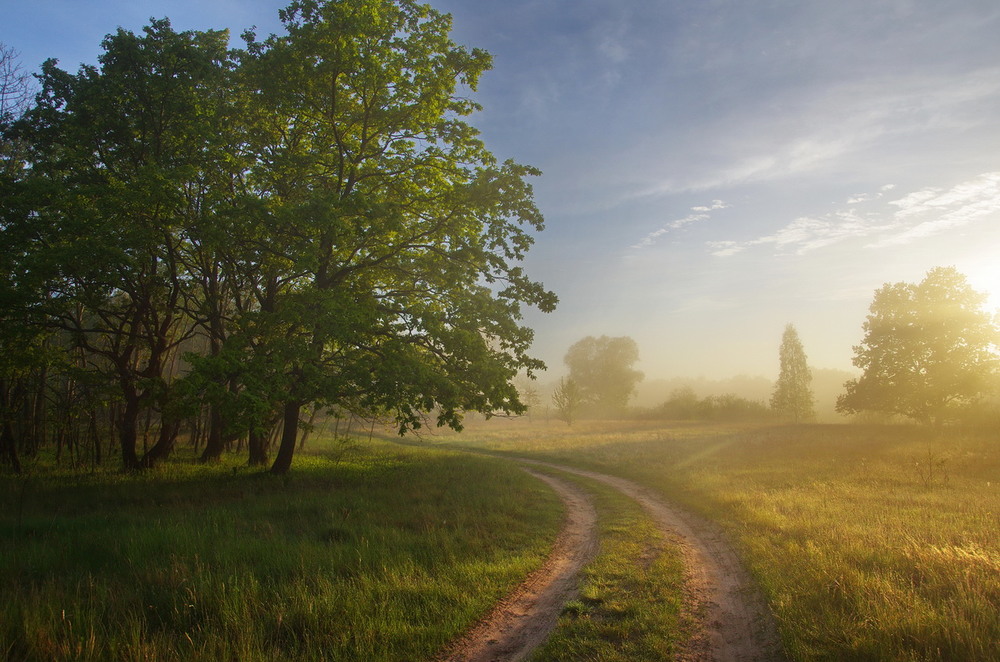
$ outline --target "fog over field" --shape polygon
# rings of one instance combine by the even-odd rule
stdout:
[[[953,3],[922,0],[903,2],[778,3],[576,0],[485,2],[478,0],[434,0],[435,8],[453,13],[455,40],[493,53],[494,66],[473,96],[485,109],[471,118],[494,154],[539,167],[544,174],[532,182],[547,223],[525,265],[530,275],[558,294],[562,303],[552,315],[529,311],[527,321],[536,331],[535,353],[548,363],[552,380],[564,372],[562,356],[571,343],[587,335],[631,336],[637,341],[646,378],[777,376],[777,343],[787,322],[796,325],[812,367],[847,371],[873,291],[886,282],[916,282],[933,266],[955,266],[1000,306],[1000,268],[995,261],[1000,226],[1000,7],[987,0]],[[253,25],[261,36],[278,29],[277,11],[285,1],[173,2],[119,0],[94,3],[6,3],[0,40],[19,51],[27,68],[55,56],[67,70],[96,60],[101,37],[118,25],[137,31],[152,17],[169,16],[177,29],[230,28],[233,39]]]

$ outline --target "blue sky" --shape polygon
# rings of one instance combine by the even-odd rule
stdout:
[[[548,222],[525,266],[560,296],[556,313],[527,315],[537,334],[536,352],[558,376],[566,347],[585,335],[629,335],[637,341],[647,377],[777,375],[777,346],[786,323],[795,324],[813,367],[847,369],[874,291],[885,282],[918,281],[932,267],[954,265],[1000,306],[1000,6],[996,1],[844,0],[837,2],[786,0],[435,0],[430,4],[454,15],[456,42],[489,50],[495,59],[476,96],[486,109],[472,119],[496,154],[539,167],[545,173],[534,182],[537,201]],[[230,28],[234,36],[254,25],[263,34],[281,29],[276,15],[284,1],[256,0],[148,1],[0,0],[0,41],[17,49],[28,68],[54,56],[68,69],[96,60],[102,36],[120,26],[138,31],[151,17],[169,16],[177,29]]]

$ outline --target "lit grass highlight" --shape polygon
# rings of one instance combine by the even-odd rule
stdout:
[[[439,440],[590,468],[641,482],[725,525],[772,606],[789,656],[798,660],[1000,661],[1000,452],[995,431],[934,430],[911,426],[814,425],[792,426],[735,426],[602,423],[573,425],[509,423]]]
[[[169,465],[161,471],[135,476],[112,474],[74,476],[52,471],[17,480],[3,479],[0,522],[0,658],[14,660],[374,660],[429,659],[474,622],[543,561],[560,526],[562,506],[550,490],[508,463],[492,459],[376,444],[342,458],[300,456],[290,477],[280,478],[234,466]]]

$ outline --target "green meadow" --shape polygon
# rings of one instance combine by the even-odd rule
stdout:
[[[232,462],[205,466],[181,455],[156,471],[82,473],[37,465],[23,477],[3,476],[0,493],[0,658],[11,660],[430,660],[543,561],[560,525],[563,507],[547,487],[518,469],[509,455],[545,459],[631,478],[724,525],[772,606],[789,656],[796,660],[998,660],[1000,635],[1000,442],[994,433],[901,426],[764,426],[631,422],[531,423],[523,419],[474,424],[462,434],[440,433],[408,446],[375,439],[347,449],[332,442],[300,456],[291,475],[276,477]],[[590,492],[598,512],[602,548],[582,574],[580,596],[568,604],[550,641],[534,654],[533,660],[668,660],[685,639],[680,604],[681,561],[637,505],[605,486],[559,473]]]
[[[574,425],[504,421],[436,441],[574,464],[638,480],[725,526],[770,601],[789,655],[796,660],[1000,660],[1000,441],[996,433],[901,426],[807,425],[799,426],[754,426],[642,423],[584,422]]]
[[[130,475],[115,473],[82,474],[37,469],[24,478],[3,477],[0,491],[0,660],[427,660],[484,613],[544,559],[561,523],[561,503],[546,487],[509,464],[495,459],[400,447],[375,441],[349,453],[302,455],[290,477],[281,478],[233,465],[202,466],[180,460],[153,472]]]

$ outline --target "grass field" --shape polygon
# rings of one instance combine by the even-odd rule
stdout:
[[[203,467],[181,460],[153,473],[130,476],[114,473],[87,475],[38,471],[26,478],[2,477],[0,502],[0,660],[417,660],[430,658],[543,560],[561,522],[561,505],[548,488],[503,461],[373,443],[341,458],[322,455],[297,457],[294,473],[286,480],[233,465]]]
[[[1000,660],[1000,439],[996,433],[973,433],[948,429],[932,430],[906,426],[721,426],[607,422],[577,424],[571,428],[557,422],[529,424],[522,420],[475,426],[460,436],[438,436],[433,443],[456,444],[570,463],[632,478],[658,489],[727,527],[772,604],[789,654],[800,660]]]
[[[544,559],[561,521],[561,506],[549,489],[502,459],[447,451],[450,445],[542,458],[616,474],[641,482],[725,525],[769,599],[793,660],[1000,660],[1000,438],[991,434],[909,427],[696,425],[637,422],[531,423],[522,419],[472,426],[464,433],[427,436],[422,448],[374,441],[344,455],[335,449],[297,458],[291,477],[278,478],[231,463],[205,467],[180,457],[162,470],[140,475],[71,473],[36,468],[26,477],[3,476],[0,487],[0,658],[7,660],[429,660]],[[600,555],[584,572],[581,597],[567,607],[553,637],[534,659],[653,660],[670,653],[684,637],[678,614],[679,561],[635,504],[599,485],[582,481],[597,505],[602,542]]]

